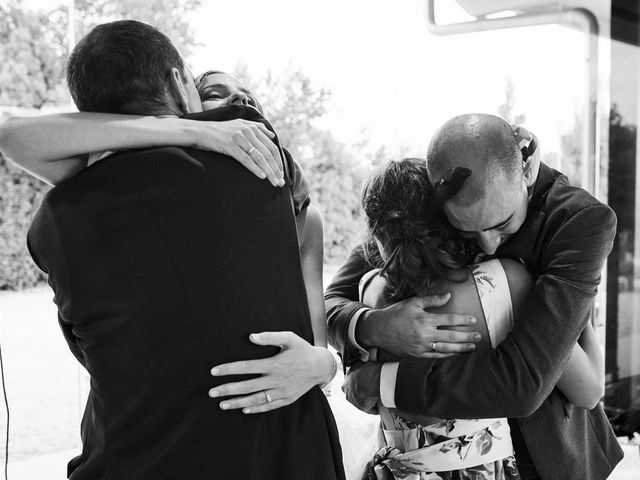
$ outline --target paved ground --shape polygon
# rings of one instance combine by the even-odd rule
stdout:
[[[79,452],[79,425],[86,389],[85,375],[66,347],[56,321],[56,310],[51,300],[52,295],[47,287],[16,293],[0,292],[0,340],[4,362],[11,417],[9,479],[14,480],[58,480],[65,477],[67,461]],[[339,425],[347,467],[351,478],[356,478],[358,464],[372,452],[375,435],[375,418],[359,412],[345,401],[340,390],[341,375],[333,381],[330,401]],[[611,478],[615,480],[638,480],[640,476],[640,458],[638,444],[624,443],[626,457]],[[4,445],[4,429],[6,414],[0,401],[0,445]],[[2,448],[0,454],[0,461],[4,461]]]

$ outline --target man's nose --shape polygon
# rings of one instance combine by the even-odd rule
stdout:
[[[491,232],[480,232],[477,238],[478,243],[481,249],[488,255],[493,255],[496,251],[500,244],[501,238],[499,234]]]
[[[239,91],[240,92],[234,92],[231,97],[230,103],[233,104],[249,105],[249,99],[248,95],[243,92]]]

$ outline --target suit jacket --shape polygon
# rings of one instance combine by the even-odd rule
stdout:
[[[613,211],[583,190],[569,185],[565,176],[543,164],[540,169],[524,224],[497,252],[497,256],[522,259],[538,279],[525,301],[514,329],[496,349],[438,360],[424,359],[408,359],[400,361],[395,392],[396,404],[400,410],[448,418],[487,418],[505,416],[514,418],[515,436],[521,431],[524,445],[515,439],[517,458],[526,458],[528,452],[541,478],[548,480],[582,479],[593,480],[606,478],[623,455],[600,405],[590,411],[573,407],[555,386],[567,363],[572,349],[589,318],[604,262],[611,249],[615,233],[616,220]],[[357,353],[347,340],[347,329],[351,316],[364,305],[356,303],[358,279],[369,269],[360,249],[356,248],[338,273],[326,293],[330,340],[342,353],[346,363],[354,361]]]
[[[250,415],[219,409],[220,400],[207,397],[209,388],[235,379],[212,377],[209,372],[215,364],[273,356],[279,348],[254,346],[247,338],[251,332],[290,330],[309,341],[313,339],[301,270],[291,188],[276,188],[257,178],[232,158],[209,152],[173,147],[124,152],[108,157],[47,193],[27,236],[34,261],[48,274],[58,308],[59,322],[71,350],[91,376],[90,392],[82,424],[83,453],[68,465],[71,480],[241,478],[251,479],[344,478],[335,423],[323,392],[316,386],[292,405],[266,414]],[[234,107],[191,116],[200,120],[261,119],[252,108]]]

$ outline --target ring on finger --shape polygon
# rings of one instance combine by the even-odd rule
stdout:
[[[437,349],[437,342],[432,342],[431,348],[432,346],[432,351],[434,351],[434,353]]]
[[[251,155],[254,151],[258,150],[252,145],[247,151],[246,153],[249,155]]]
[[[267,390],[263,390],[265,397],[267,403],[271,403],[272,402],[272,398],[268,391]]]

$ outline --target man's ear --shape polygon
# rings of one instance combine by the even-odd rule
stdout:
[[[174,67],[169,71],[168,78],[168,88],[169,94],[182,114],[189,112],[188,94],[183,81],[183,77],[178,68]]]

